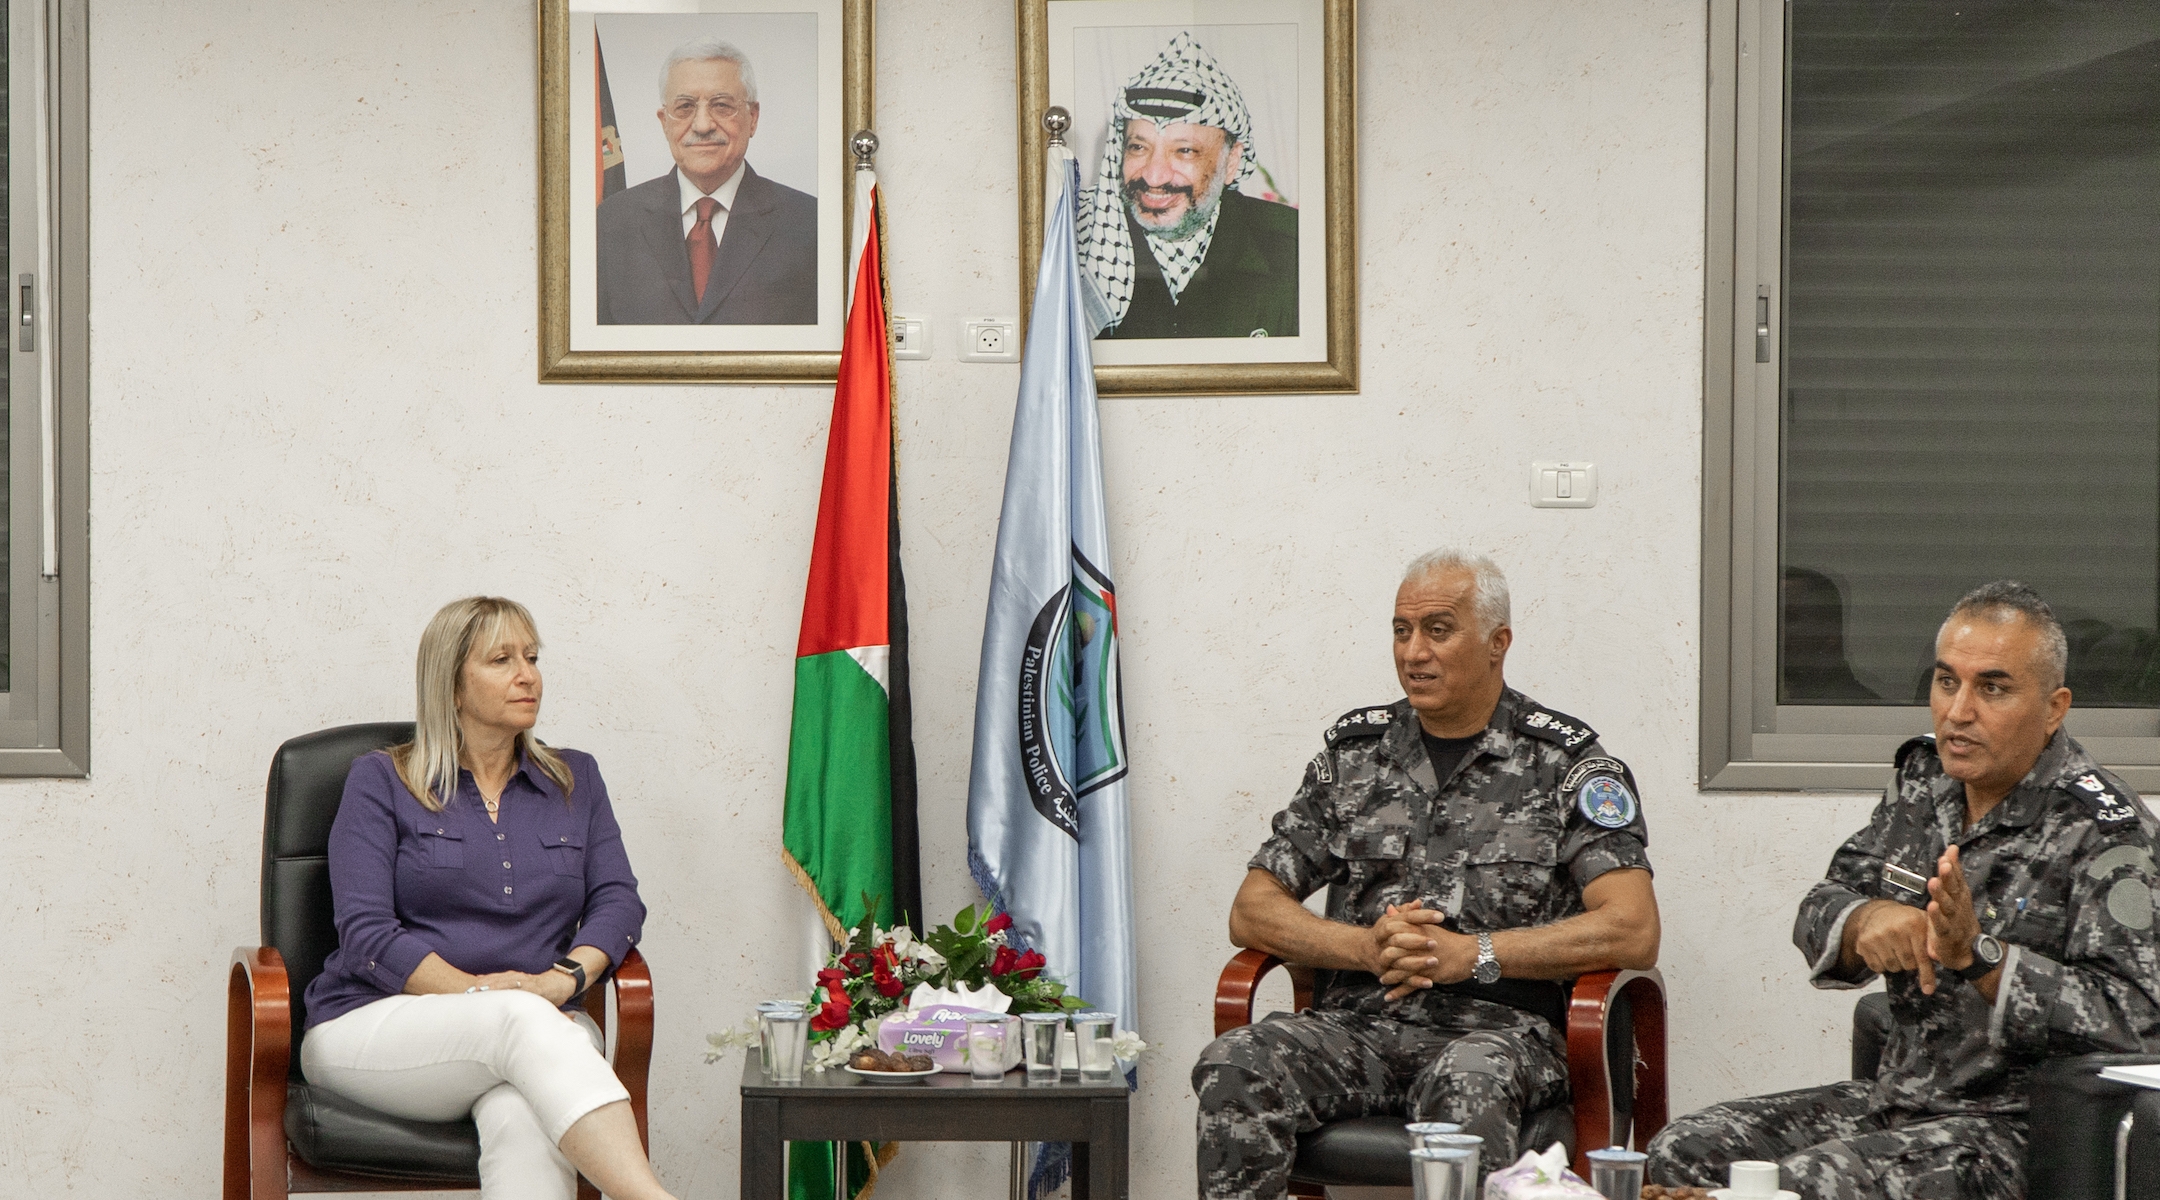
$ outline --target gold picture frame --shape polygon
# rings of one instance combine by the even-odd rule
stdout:
[[[1107,125],[1087,116],[1107,109],[1099,85],[1117,57],[1100,49],[1111,35],[1152,36],[1184,27],[1205,43],[1205,30],[1295,24],[1297,62],[1318,67],[1316,81],[1293,70],[1294,117],[1275,124],[1303,136],[1318,130],[1319,148],[1300,135],[1295,156],[1302,181],[1300,215],[1323,209],[1317,231],[1298,226],[1300,346],[1263,345],[1262,329],[1245,338],[1226,334],[1166,340],[1151,348],[1144,337],[1118,345],[1099,337],[1094,344],[1096,385],[1101,394],[1345,393],[1358,391],[1356,184],[1356,0],[1016,0],[1020,171],[1021,305],[1025,314],[1032,304],[1044,226],[1045,112],[1054,105],[1069,109],[1083,190],[1090,185],[1102,151],[1090,156],[1088,137],[1101,146]],[[1277,72],[1238,86],[1284,88]],[[1310,337],[1315,315],[1324,321],[1324,340]],[[1084,69],[1099,84],[1092,90],[1079,82]],[[1317,275],[1325,294],[1307,294]],[[1084,39],[1091,39],[1086,56],[1075,51]],[[1170,356],[1191,361],[1134,361]],[[1057,95],[1060,84],[1073,88],[1074,95]]]
[[[539,378],[541,382],[804,383],[836,380],[846,284],[846,231],[852,216],[850,136],[873,126],[873,0],[714,0],[692,15],[656,5],[649,13],[595,12],[574,7],[572,0],[538,0]],[[767,71],[760,103],[815,88],[814,118],[802,118],[797,104],[785,141],[775,129],[773,106],[767,102],[748,156],[754,171],[762,146],[774,146],[804,181],[815,181],[815,265],[791,278],[812,280],[816,321],[787,324],[642,323],[604,319],[597,314],[599,265],[595,239],[600,203],[619,193],[606,191],[604,163],[624,161],[626,135],[601,127],[600,97],[632,95],[648,76],[601,53],[597,19],[613,23],[653,17],[676,22],[707,21],[721,39],[752,46],[730,32],[755,18],[795,39],[781,44],[792,54],[814,53],[815,72]],[[626,132],[668,151],[667,139],[631,123],[652,121],[633,100],[620,121]],[[669,162],[647,152],[643,174]],[[811,50],[792,32],[808,27]],[[673,27],[656,24],[647,41]]]

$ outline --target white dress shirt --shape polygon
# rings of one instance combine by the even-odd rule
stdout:
[[[711,228],[716,247],[723,236],[728,218],[747,167],[746,161],[739,163],[729,178],[710,193],[702,192],[678,169],[677,174],[682,211],[683,234],[686,240],[696,222],[696,202],[708,195],[720,205],[712,217]]]

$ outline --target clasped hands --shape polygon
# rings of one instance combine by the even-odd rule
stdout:
[[[1924,911],[1898,901],[1874,900],[1852,913],[1846,943],[1869,970],[1881,974],[1917,970],[1923,993],[1933,995],[1937,985],[1937,965],[1954,973],[1968,968],[1973,960],[1972,944],[1980,931],[1970,891],[1959,864],[1959,847],[1951,845],[1937,862],[1937,874],[1926,883],[1931,899]]]
[[[536,974],[508,971],[472,977],[471,991],[523,990],[537,994],[559,1008],[569,1002],[575,990],[575,981],[565,972],[551,970]]]
[[[1445,912],[1425,908],[1421,899],[1404,905],[1390,905],[1371,928],[1372,943],[1367,966],[1388,989],[1387,1000],[1394,1001],[1437,984],[1454,983],[1471,977],[1478,953],[1476,938],[1444,929]]]

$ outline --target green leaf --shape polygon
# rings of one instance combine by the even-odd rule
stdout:
[[[964,935],[973,931],[977,924],[977,909],[971,905],[957,913],[952,923],[953,931]]]

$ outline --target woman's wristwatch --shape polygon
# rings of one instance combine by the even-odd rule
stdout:
[[[571,976],[574,982],[574,988],[570,1001],[575,1001],[584,994],[588,987],[585,970],[581,963],[567,955],[553,962],[551,969],[563,972]]]

